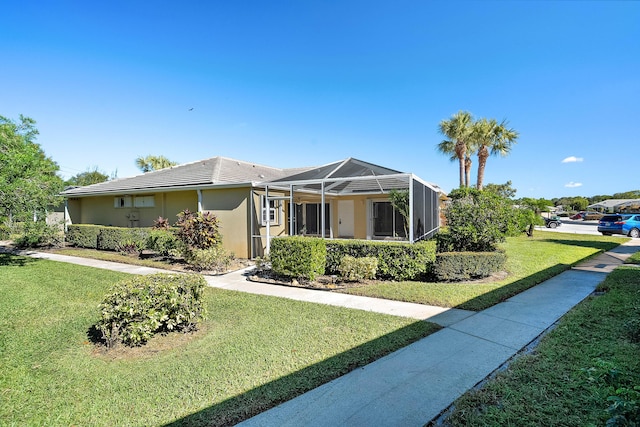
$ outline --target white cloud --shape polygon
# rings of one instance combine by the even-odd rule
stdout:
[[[562,160],[562,163],[569,163],[578,162],[582,162],[584,159],[580,157],[571,156]]]
[[[565,187],[569,188],[573,188],[580,187],[584,184],[577,182],[570,182],[566,184],[565,183]]]

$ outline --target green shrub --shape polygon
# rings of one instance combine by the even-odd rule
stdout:
[[[100,331],[107,346],[111,348],[120,342],[129,346],[143,345],[157,332],[181,331],[188,332],[195,330],[199,321],[204,318],[205,312],[203,301],[205,282],[203,276],[182,274],[162,274],[144,276],[135,276],[115,284],[110,293],[106,295],[99,307],[101,311],[101,318],[95,327]]]
[[[187,209],[178,214],[178,220],[175,225],[178,229],[177,236],[189,249],[207,249],[221,244],[222,238],[219,228],[219,221],[215,215],[209,212],[204,213],[200,212],[196,213],[191,212]]]
[[[65,239],[66,237],[66,242],[71,245],[86,248],[97,249],[98,245],[98,236],[102,227],[98,225],[88,225],[80,224],[78,225],[68,225]]]
[[[505,236],[521,232],[519,221],[522,219],[521,211],[514,207],[512,201],[491,192],[480,191],[470,188],[460,188],[449,193],[450,203],[445,212],[448,227],[450,234],[449,242],[453,251],[489,252],[496,250],[497,244],[505,240]]]
[[[276,238],[271,241],[271,245],[270,258],[273,270],[276,274],[298,278],[313,280],[319,275],[323,274],[325,270],[327,250],[324,239],[296,236]]]
[[[146,241],[146,248],[155,252],[163,256],[168,256],[175,250],[178,248],[178,239],[173,231],[169,229],[155,229],[155,228],[150,231]]]
[[[44,246],[60,246],[63,241],[64,235],[59,225],[50,225],[43,221],[27,221],[23,224],[22,231],[22,235],[18,238],[15,241],[16,246],[23,248],[30,248]]]
[[[441,229],[435,236],[436,244],[436,253],[453,252],[454,250],[454,244],[453,239],[449,231],[445,231]]]
[[[376,278],[395,280],[412,280],[419,279],[431,272],[435,256],[435,244],[433,240],[420,242],[412,244],[401,242],[362,241],[349,240],[333,240],[327,242],[327,264],[326,269],[328,274],[339,274],[339,265],[344,256],[349,255],[356,258],[373,257],[378,260]]]
[[[376,275],[378,262],[377,258],[371,257],[356,258],[349,255],[345,255],[340,262],[339,271],[341,276],[344,280],[351,281],[360,281],[364,279],[373,279]]]
[[[496,272],[503,270],[506,264],[506,254],[502,252],[447,252],[436,254],[436,259],[434,269],[434,274],[439,281],[455,281],[487,277]]]
[[[101,226],[97,241],[97,249],[102,250],[108,250],[122,252],[128,252],[123,248],[135,248],[135,252],[140,252],[146,248],[146,242],[151,230],[147,228],[133,228]]]
[[[227,253],[225,249],[220,246],[215,246],[205,249],[193,249],[185,251],[185,261],[194,269],[198,271],[206,270],[210,270],[222,272],[226,271],[235,257],[231,254]]]
[[[10,239],[11,233],[10,227],[4,224],[0,224],[0,240],[6,240]]]

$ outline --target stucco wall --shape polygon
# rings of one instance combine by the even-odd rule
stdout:
[[[177,214],[186,209],[190,210],[192,212],[197,212],[197,193],[194,189],[189,191],[170,192],[159,194],[155,201],[158,203],[158,199],[162,196],[163,204],[163,209],[161,214],[163,217],[168,219],[171,224],[174,224],[177,219]]]
[[[249,222],[248,208],[250,188],[242,188],[207,190],[202,190],[202,206],[204,211],[209,211],[216,215],[220,222],[220,228],[223,238],[223,245],[225,249],[234,253],[237,257],[244,258],[250,257]]]
[[[197,212],[197,195],[196,190],[162,193],[153,194],[155,207],[126,207],[118,208],[114,207],[114,200],[116,196],[102,196],[71,199],[68,202],[70,221],[75,224],[88,224],[107,225],[123,227],[149,227],[153,225],[154,220],[161,216],[169,219],[171,224],[175,223],[177,213],[185,209]]]

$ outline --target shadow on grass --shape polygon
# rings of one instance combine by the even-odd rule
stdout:
[[[477,311],[483,310],[501,302],[524,291],[566,271],[577,265],[604,252],[610,251],[615,252],[620,254],[633,253],[637,251],[637,247],[629,246],[623,246],[616,242],[612,242],[592,240],[569,240],[548,238],[539,240],[541,241],[563,245],[583,247],[598,249],[599,251],[585,258],[578,260],[572,264],[558,264],[504,286],[495,289],[456,306],[454,308]]]
[[[39,261],[38,259],[21,256],[16,255],[9,253],[0,253],[0,266],[23,266],[35,262]]]
[[[231,426],[267,410],[317,387],[412,343],[440,329],[436,325],[418,321],[407,326],[339,354],[255,388],[245,393],[231,398],[173,422],[165,425],[172,427],[187,426]]]
[[[573,240],[553,239],[550,238],[546,239],[542,239],[539,241],[565,245],[572,246],[585,247],[599,249],[603,251],[609,251],[620,246],[620,243],[614,242],[601,241],[593,240]],[[627,247],[621,246],[621,248],[627,248],[632,249],[632,247]],[[636,250],[635,248],[632,252]]]
[[[522,292],[535,286],[560,274],[570,269],[573,265],[565,264],[556,264],[556,265],[540,271],[509,284],[500,287],[480,295],[454,307],[460,309],[476,311],[480,311],[502,302]],[[579,262],[585,261],[581,259]]]

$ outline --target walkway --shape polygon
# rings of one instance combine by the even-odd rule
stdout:
[[[241,423],[243,427],[264,426],[422,426],[438,416],[461,395],[484,379],[555,323],[569,310],[593,292],[606,275],[633,253],[640,250],[640,239],[634,239],[610,251],[599,255],[539,285],[481,312],[473,312],[319,291],[247,282],[244,272],[206,278],[209,285],[220,288],[353,308],[428,320],[446,327],[421,340]],[[39,252],[22,252],[23,255],[137,274],[149,274],[164,271],[155,269]]]
[[[539,285],[481,312],[473,314],[413,344],[241,423],[243,427],[266,426],[422,426],[437,417],[459,397],[487,377],[556,322],[568,311],[594,291],[607,274],[631,254],[640,250],[640,239],[635,239],[609,252],[600,255]]]

